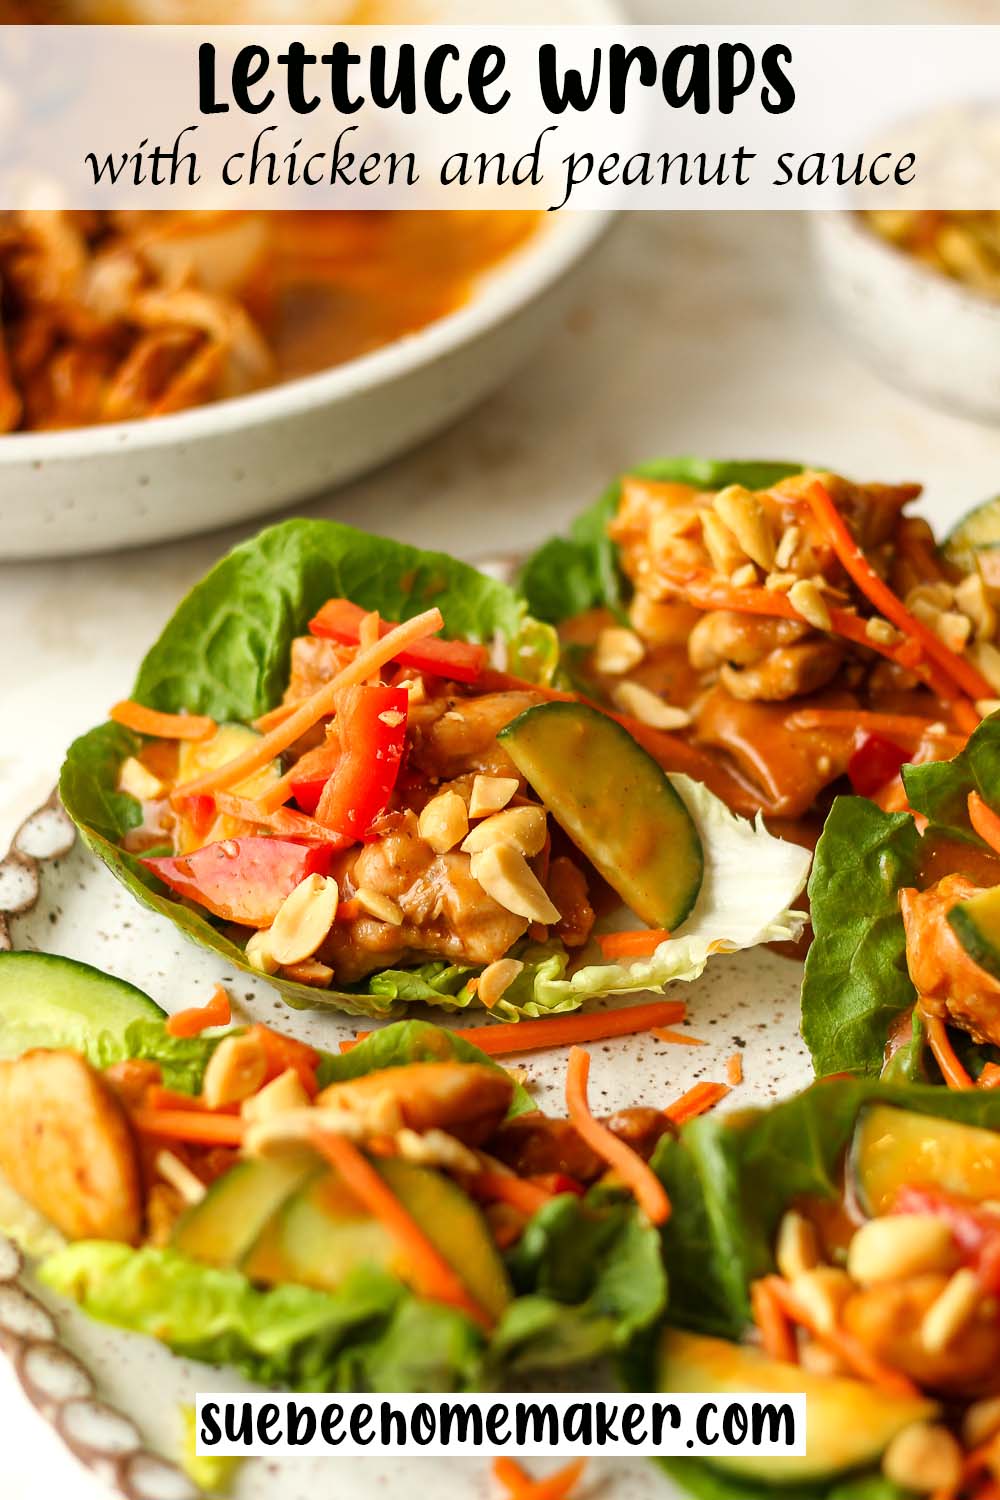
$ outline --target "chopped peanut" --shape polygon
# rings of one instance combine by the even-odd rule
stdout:
[[[957,1254],[950,1230],[943,1219],[920,1214],[896,1214],[870,1220],[861,1226],[852,1237],[848,1251],[847,1268],[851,1277],[861,1285],[866,1286],[928,1272],[949,1272],[957,1263]]]
[[[252,1122],[261,1122],[295,1109],[307,1108],[310,1102],[297,1072],[290,1067],[254,1094],[242,1100],[240,1112],[243,1119]]]
[[[469,818],[485,817],[500,811],[507,805],[518,790],[518,780],[514,777],[495,777],[481,774],[477,774],[473,780],[468,811]]]
[[[479,977],[477,991],[478,998],[485,1007],[492,1008],[522,971],[524,967],[523,962],[505,957],[486,966]]]
[[[924,1315],[920,1330],[921,1343],[928,1352],[938,1353],[945,1349],[964,1329],[975,1315],[983,1296],[982,1286],[974,1271],[965,1266],[955,1271],[942,1291]]]
[[[294,964],[282,966],[280,975],[292,981],[320,988],[328,988],[334,977],[334,970],[328,965],[314,959],[307,959]]]
[[[817,1266],[820,1259],[816,1231],[811,1222],[798,1212],[789,1209],[783,1216],[778,1230],[775,1258],[780,1274],[789,1280]]]
[[[529,866],[523,854],[509,844],[498,843],[472,856],[471,873],[490,897],[505,909],[530,920],[550,925],[558,922],[560,915]]]
[[[976,1448],[1000,1432],[1000,1396],[993,1396],[976,1402],[969,1406],[964,1415],[962,1425],[962,1440],[969,1449]]]
[[[594,664],[597,671],[609,675],[621,675],[628,672],[642,661],[645,654],[643,643],[635,632],[624,627],[607,627],[598,634],[594,654]]]
[[[831,629],[832,623],[828,607],[815,583],[807,579],[800,579],[788,590],[788,599],[798,614],[817,629],[827,631]]]
[[[267,946],[274,959],[283,966],[299,963],[311,957],[327,937],[336,915],[339,898],[338,884],[334,879],[313,874],[301,881],[282,903],[267,934]]]
[[[119,790],[144,802],[160,798],[164,792],[164,784],[156,777],[136,758],[128,757],[121,765],[118,782]]]
[[[714,496],[713,505],[715,511],[736,538],[743,551],[765,571],[770,571],[775,562],[775,543],[769,520],[758,498],[741,485],[729,485]]]
[[[528,858],[538,854],[544,846],[547,835],[547,820],[545,810],[535,804],[506,809],[481,821],[467,834],[460,847],[464,853],[476,854],[497,843],[507,843]]]
[[[419,816],[418,829],[421,838],[437,853],[446,853],[463,839],[468,830],[468,812],[463,798],[453,791],[446,791],[437,795],[425,805]]]
[[[361,887],[354,893],[354,898],[365,912],[379,920],[394,926],[400,926],[403,922],[403,913],[397,902],[380,892]]]
[[[259,1090],[267,1073],[267,1057],[263,1046],[256,1037],[248,1034],[224,1037],[211,1056],[204,1074],[202,1093],[205,1104],[212,1110],[232,1103],[239,1103]]]
[[[268,945],[268,929],[263,929],[254,932],[248,940],[244,952],[247,960],[251,966],[266,974],[275,974],[279,967],[278,961],[273,956]]]
[[[666,730],[675,730],[687,727],[692,722],[690,713],[681,708],[668,704],[652,690],[637,682],[623,682],[616,685],[612,693],[613,700],[619,709],[651,727]]]
[[[756,587],[758,579],[757,570],[753,563],[748,562],[734,570],[730,576],[730,581],[735,588]]]
[[[965,577],[954,589],[955,606],[972,622],[977,640],[990,640],[995,636],[997,627],[997,615],[981,575],[978,571]]]
[[[963,1461],[960,1446],[947,1428],[937,1424],[918,1422],[902,1430],[888,1444],[882,1459],[882,1471],[890,1481],[917,1494],[950,1493],[960,1483]]]
[[[823,1333],[830,1333],[837,1326],[842,1308],[854,1289],[853,1283],[849,1275],[841,1269],[833,1266],[817,1266],[799,1273],[793,1280],[793,1287],[796,1298],[808,1313],[816,1329]]]
[[[176,1190],[186,1204],[192,1205],[200,1201],[205,1196],[206,1186],[187,1165],[171,1151],[163,1149],[156,1154],[154,1166],[159,1175]]]
[[[724,576],[728,576],[734,569],[742,565],[746,559],[746,552],[740,545],[735,535],[716,512],[707,510],[702,513],[701,520],[703,541],[716,571]]]

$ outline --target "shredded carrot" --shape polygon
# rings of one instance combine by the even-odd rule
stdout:
[[[596,940],[605,958],[641,957],[652,954],[661,943],[669,939],[670,933],[665,929],[644,928],[598,935]]]
[[[925,654],[939,665],[961,690],[973,700],[991,697],[994,693],[989,683],[967,658],[951,650],[933,630],[912,614],[874,570],[855,540],[828,490],[817,480],[806,487],[805,497],[817,520],[824,530],[840,562],[854,583],[877,611],[905,634],[919,642]]]
[[[905,1375],[879,1361],[860,1341],[843,1329],[836,1326],[831,1329],[820,1328],[807,1308],[800,1304],[791,1286],[780,1277],[773,1276],[766,1278],[772,1289],[773,1294],[787,1316],[807,1329],[816,1340],[825,1345],[844,1362],[854,1374],[887,1392],[898,1395],[918,1395],[918,1388]]]
[[[965,1090],[973,1087],[973,1081],[955,1053],[948,1035],[947,1028],[943,1020],[927,1011],[921,1004],[917,1006],[926,1031],[929,1046],[948,1087],[955,1090]]]
[[[708,1111],[729,1093],[730,1089],[726,1084],[705,1081],[696,1084],[664,1111],[667,1117],[675,1124],[680,1125]]]
[[[168,713],[154,710],[132,700],[123,700],[113,705],[109,715],[111,720],[138,733],[151,737],[184,740],[203,740],[211,736],[217,729],[216,722],[208,716]]]
[[[488,1024],[473,1028],[452,1028],[451,1034],[471,1043],[490,1056],[499,1056],[583,1042],[589,1042],[648,1031],[655,1025],[666,1025],[685,1019],[686,1003],[679,1001],[661,1001],[595,1013],[562,1015],[517,1022]],[[341,1050],[347,1052],[374,1033],[367,1031],[356,1034],[353,1041],[341,1042]]]
[[[577,1132],[586,1144],[620,1176],[652,1223],[658,1225],[666,1222],[670,1214],[670,1201],[661,1183],[649,1166],[635,1150],[592,1116],[587,1097],[590,1057],[584,1048],[574,1046],[570,1051],[566,1081],[566,1103],[569,1116]]]
[[[970,821],[974,830],[994,852],[1000,853],[1000,817],[984,800],[977,791],[973,790],[968,795],[967,804]]]
[[[166,1023],[166,1031],[172,1036],[180,1038],[196,1036],[208,1028],[230,1024],[232,1017],[230,1000],[224,987],[219,983],[206,1004],[177,1012],[170,1016]]]
[[[514,1174],[495,1171],[484,1171],[469,1180],[468,1186],[474,1196],[483,1200],[505,1203],[530,1217],[552,1199],[553,1194],[537,1184]]]
[[[195,1109],[167,1110],[140,1108],[132,1112],[130,1117],[135,1128],[145,1134],[181,1140],[197,1144],[235,1146],[242,1145],[246,1123],[237,1115]]]
[[[229,787],[245,779],[284,751],[319,721],[334,711],[338,697],[346,688],[360,684],[414,641],[435,633],[444,624],[440,611],[435,607],[396,627],[369,648],[359,649],[353,660],[332,678],[307,697],[285,721],[261,737],[253,747],[222,766],[176,788],[171,800]]]
[[[978,1087],[984,1089],[994,1089],[1000,1086],[1000,1065],[993,1062],[987,1062],[980,1073],[977,1083]]]
[[[508,1457],[499,1457],[493,1460],[492,1469],[495,1479],[505,1487],[511,1500],[568,1500],[584,1471],[587,1459],[581,1458],[572,1461],[561,1469],[541,1480],[533,1480],[516,1461]]]
[[[259,802],[220,790],[213,795],[218,812],[273,830],[275,834],[298,839],[321,842],[347,848],[352,841],[301,812],[281,806],[272,811],[266,810]]]
[[[317,1093],[316,1071],[320,1061],[320,1052],[295,1038],[283,1035],[258,1022],[246,1033],[261,1044],[266,1055],[268,1066],[266,1082],[291,1069],[295,1072],[306,1091],[312,1097]]]
[[[753,1321],[759,1333],[763,1350],[770,1358],[787,1363],[798,1363],[798,1351],[794,1331],[782,1305],[771,1284],[773,1278],[766,1277],[753,1281],[751,1287],[751,1309]]]
[[[651,1028],[651,1035],[661,1042],[672,1044],[691,1045],[707,1045],[706,1041],[690,1034],[666,1028]]]
[[[884,735],[901,743],[905,741],[918,743],[925,736],[930,725],[938,721],[926,716],[869,712],[852,709],[807,709],[794,712],[784,720],[785,729],[805,731],[824,728],[854,730]],[[956,753],[965,746],[967,736],[946,733],[932,737]]]
[[[253,720],[253,727],[261,733],[265,733],[283,724],[301,705],[304,699],[300,698],[290,702],[282,703]]]
[[[142,1106],[146,1109],[176,1111],[202,1110],[205,1106],[200,1096],[184,1094],[166,1087],[155,1081],[145,1091]]]
[[[728,1083],[732,1087],[738,1087],[743,1082],[743,1069],[742,1054],[738,1051],[729,1056],[726,1062],[726,1070]]]
[[[456,1307],[484,1328],[492,1327],[492,1319],[474,1299],[457,1274],[395,1195],[385,1181],[353,1142],[335,1132],[314,1128],[312,1138],[314,1144],[343,1180],[347,1188],[396,1241],[407,1269],[421,1295]]]

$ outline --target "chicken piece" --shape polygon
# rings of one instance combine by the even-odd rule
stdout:
[[[491,898],[471,875],[470,857],[455,850],[438,856],[418,834],[416,815],[410,810],[390,814],[381,820],[379,837],[343,858],[335,872],[343,888],[372,890],[395,901],[401,909],[404,921],[397,925],[364,915],[351,922],[335,923],[318,956],[332,967],[340,980],[351,983],[378,969],[428,957],[443,957],[458,963],[487,964],[503,957],[528,928],[527,920],[508,911]]]
[[[141,1178],[135,1145],[124,1110],[112,1089],[86,1061],[74,1052],[34,1050],[15,1060],[0,1062],[0,1168],[15,1189],[71,1239],[98,1238],[137,1243],[142,1225]]]
[[[282,702],[292,703],[308,696],[331,679],[341,668],[353,653],[353,648],[346,648],[334,641],[306,635],[292,639],[289,681]]]
[[[445,1130],[468,1145],[481,1145],[494,1134],[509,1109],[513,1093],[513,1082],[505,1072],[483,1064],[448,1061],[410,1063],[328,1086],[317,1097],[314,1104],[323,1109],[343,1109],[373,1121],[378,1131],[390,1134],[403,1127],[422,1133],[434,1128]]]
[[[589,900],[586,878],[577,865],[568,856],[560,855],[552,858],[545,886],[548,896],[561,915],[553,930],[555,935],[568,947],[579,947],[587,942],[595,920],[595,912]]]
[[[455,696],[436,700],[419,715],[411,718],[413,726],[413,745],[409,762],[413,768],[426,774],[448,780],[470,772],[477,772],[497,776],[519,776],[517,770],[496,739],[498,732],[525,710],[543,701],[542,695],[529,691],[512,691],[465,698]]]
[[[994,1302],[986,1297],[978,1314],[941,1350],[928,1351],[919,1336],[924,1315],[949,1282],[947,1274],[926,1273],[861,1289],[846,1299],[842,1313],[843,1327],[882,1363],[905,1374],[923,1388],[953,1396],[980,1397],[1000,1391],[1000,1326]]]
[[[586,1185],[606,1173],[607,1165],[582,1139],[570,1121],[532,1112],[504,1122],[490,1144],[490,1153],[522,1176],[565,1174]],[[663,1112],[652,1108],[637,1107],[622,1110],[604,1120],[608,1128],[646,1159],[650,1157],[662,1135],[672,1133],[674,1128]]]
[[[951,907],[980,893],[978,888],[962,874],[949,874],[925,891],[907,889],[900,892],[900,906],[906,934],[906,956],[910,977],[924,1005],[934,1014],[968,1032],[977,1043],[1000,1043],[1000,983],[970,958],[946,918]]]
[[[819,690],[835,676],[845,656],[841,642],[816,632],[803,622],[749,615],[731,611],[712,611],[701,618],[689,635],[688,652],[692,666],[704,671],[719,669],[719,679],[732,695],[743,701],[782,701]]]

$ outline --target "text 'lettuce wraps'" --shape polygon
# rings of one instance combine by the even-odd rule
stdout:
[[[415,1002],[456,1010],[479,1004],[505,1020],[576,1008],[588,999],[695,978],[712,954],[797,936],[804,918],[790,910],[807,877],[808,854],[733,814],[696,779],[676,772],[673,738],[635,716],[602,712],[549,684],[557,651],[552,628],[533,621],[513,591],[461,563],[330,523],[292,520],[235,549],[188,595],[141,667],[131,698],[70,748],[60,794],[88,844],[141,901],[240,967],[266,974],[292,1004],[331,1004],[356,1015],[388,1016]]]

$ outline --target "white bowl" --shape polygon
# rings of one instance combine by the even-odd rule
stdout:
[[[341,366],[256,393],[162,418],[48,433],[17,433],[0,436],[0,557],[19,558],[73,554],[128,547],[220,527],[293,503],[359,475],[448,424],[503,382],[537,345],[565,309],[583,263],[609,223],[610,214],[552,214],[526,243],[483,277],[468,304],[419,331]]]
[[[816,214],[812,224],[814,246],[826,295],[838,322],[859,351],[885,379],[934,405],[992,425],[1000,423],[1000,303],[920,263],[879,238],[858,214],[846,212]]]

